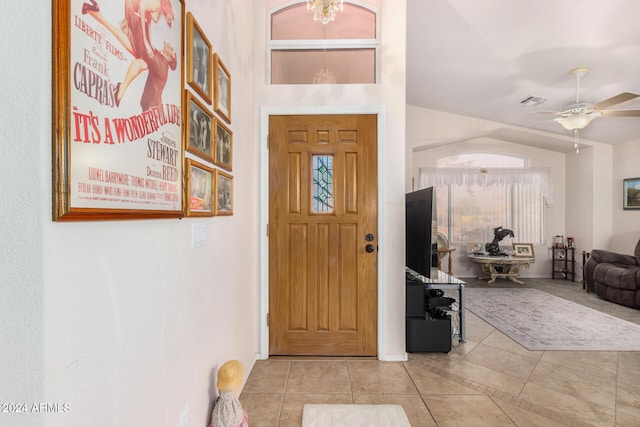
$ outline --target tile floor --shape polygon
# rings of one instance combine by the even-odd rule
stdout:
[[[467,312],[467,342],[456,347],[449,353],[411,353],[407,362],[384,362],[366,358],[289,358],[277,357],[255,363],[239,398],[248,415],[251,427],[301,426],[302,406],[307,403],[402,404],[412,426],[471,426],[640,426],[640,352],[602,352],[528,351],[471,313]],[[583,291],[579,283],[530,278],[525,286],[533,287],[636,323],[640,325],[640,311],[609,303]],[[487,286],[474,279],[464,279],[470,287]],[[509,286],[509,282],[498,280],[493,286]]]

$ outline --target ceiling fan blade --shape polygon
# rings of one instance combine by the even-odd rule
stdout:
[[[593,105],[597,110],[602,110],[615,105],[640,97],[640,95],[628,92],[624,92]]]
[[[602,115],[608,117],[636,117],[640,116],[640,110],[604,110],[603,112],[602,110]]]

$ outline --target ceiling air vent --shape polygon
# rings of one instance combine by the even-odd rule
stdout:
[[[539,97],[533,96],[529,96],[520,100],[520,104],[527,106],[537,106],[543,104],[546,100],[546,99]]]

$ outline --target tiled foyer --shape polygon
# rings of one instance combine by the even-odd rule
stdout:
[[[407,362],[381,362],[374,359],[342,358],[274,358],[256,363],[248,378],[240,399],[249,416],[251,427],[300,426],[304,403],[401,404],[413,427],[426,426],[640,426],[640,352],[528,351],[468,311],[467,322],[467,342],[452,349],[450,353],[411,353]],[[529,278],[527,285],[639,324],[640,312],[601,300],[595,295],[585,293],[579,283]],[[485,286],[479,280],[465,279],[470,287]],[[505,281],[490,286],[508,286]]]

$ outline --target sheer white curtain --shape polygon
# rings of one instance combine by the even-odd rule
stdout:
[[[498,185],[525,184],[532,184],[540,186],[545,203],[549,207],[553,206],[552,186],[551,177],[549,168],[420,168],[419,181],[419,188],[442,185],[461,186],[476,185],[487,187]]]
[[[438,230],[449,237],[451,243],[483,243],[493,240],[493,228],[500,226],[514,230],[514,241],[538,244],[543,242],[543,232],[544,204],[551,207],[552,203],[550,169],[512,168],[480,169],[458,168],[420,168],[419,188],[435,186],[438,212]]]

